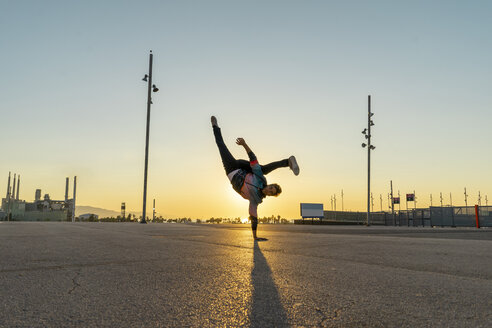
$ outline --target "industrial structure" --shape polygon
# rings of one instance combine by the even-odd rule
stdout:
[[[42,198],[41,189],[36,189],[35,193],[34,202],[28,202],[19,198],[20,182],[20,175],[14,174],[13,182],[11,187],[11,172],[9,174],[6,197],[2,198],[0,214],[0,220],[9,221],[75,221],[76,176],[74,179],[73,198],[69,198],[68,194],[69,190],[69,177],[66,178],[65,196],[64,200],[55,200],[51,199],[49,194],[45,194]]]

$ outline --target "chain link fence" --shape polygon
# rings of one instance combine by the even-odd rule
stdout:
[[[394,213],[384,212],[372,212],[370,216],[370,225],[400,226],[419,226],[462,227],[475,227],[476,223],[475,206],[448,206],[446,207],[433,207],[418,209],[401,210]],[[336,224],[367,224],[367,212],[362,212],[324,211],[324,220]],[[479,219],[480,227],[492,227],[492,206],[479,206]]]

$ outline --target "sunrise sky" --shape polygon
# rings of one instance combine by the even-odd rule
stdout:
[[[217,115],[226,142],[236,157],[246,157],[243,149],[234,144],[235,137],[244,137],[262,164],[296,154],[302,172],[296,177],[286,168],[267,175],[268,181],[280,183],[284,191],[279,198],[267,198],[259,209],[259,216],[279,215],[298,219],[300,202],[322,202],[330,210],[332,194],[337,196],[337,209],[341,209],[341,189],[346,210],[366,209],[367,153],[360,145],[364,140],[361,132],[367,124],[367,95],[371,95],[374,114],[372,166],[372,187],[376,210],[380,210],[380,193],[386,210],[390,179],[402,195],[416,190],[418,207],[429,206],[431,193],[436,206],[441,191],[446,205],[452,192],[453,204],[464,204],[463,187],[467,187],[469,204],[476,203],[480,190],[485,205],[485,195],[492,198],[492,153],[490,149],[492,120],[491,63],[492,1],[78,1],[0,1],[0,120],[1,124],[0,197],[5,197],[9,170],[21,175],[20,198],[33,201],[36,187],[58,200],[64,197],[65,177],[78,176],[77,204],[119,210],[121,202],[126,202],[128,211],[142,211],[142,202],[147,88],[141,78],[147,73],[149,49],[154,53],[153,81],[161,90],[153,95],[151,122],[148,195],[148,212],[155,197],[158,214],[171,217],[247,217],[247,202],[232,190],[223,170],[210,125],[210,115]]]

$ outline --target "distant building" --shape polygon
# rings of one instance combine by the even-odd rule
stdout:
[[[1,200],[0,220],[27,221],[71,221],[74,208],[73,203],[73,199],[68,199],[68,177],[66,188],[65,200],[52,200],[48,194],[45,194],[43,198],[41,198],[41,190],[37,189],[35,192],[35,198],[34,202],[27,202],[24,200],[19,199],[20,175],[16,185],[15,175],[14,174],[13,189],[10,185],[10,173],[8,183],[6,197]],[[14,191],[17,187],[17,192]]]

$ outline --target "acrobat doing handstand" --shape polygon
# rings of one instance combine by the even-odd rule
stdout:
[[[258,219],[257,208],[266,196],[278,196],[282,190],[278,184],[267,184],[265,176],[269,173],[278,168],[285,167],[289,167],[295,175],[299,175],[299,167],[295,157],[291,156],[287,159],[282,160],[264,165],[260,165],[255,155],[248,146],[243,138],[236,138],[236,145],[243,146],[249,158],[249,162],[245,160],[236,160],[230,152],[224,142],[221,134],[221,130],[218,125],[216,117],[212,115],[211,121],[215,138],[220,154],[224,168],[234,190],[238,193],[245,199],[249,200],[249,217],[251,221],[252,233],[255,240],[262,239],[257,237],[257,229]]]

